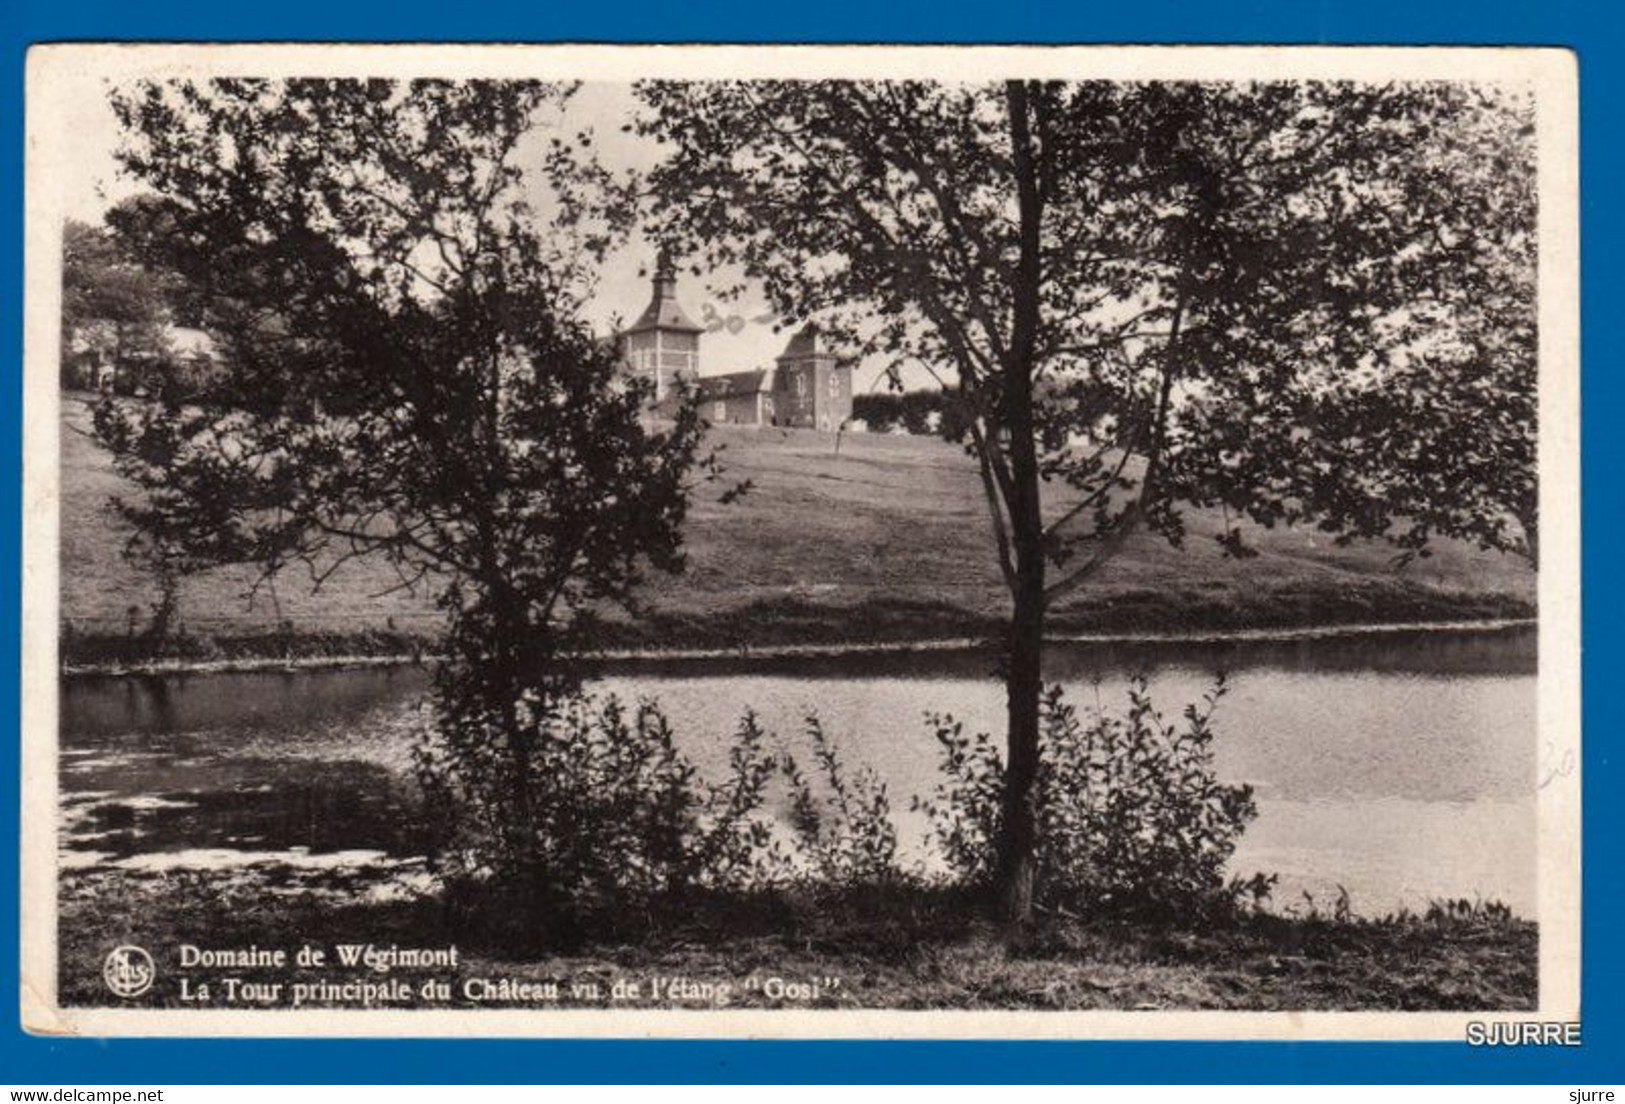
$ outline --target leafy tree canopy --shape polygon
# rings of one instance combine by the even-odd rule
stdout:
[[[1516,97],[1460,84],[1108,83],[751,82],[642,84],[643,128],[671,150],[655,178],[664,230],[713,260],[737,261],[763,282],[780,312],[834,322],[863,353],[925,364],[960,382],[981,418],[976,439],[1001,504],[1016,490],[1006,431],[1018,417],[1011,381],[1035,389],[1032,430],[1044,479],[1069,485],[1063,522],[1045,533],[1052,564],[1146,522],[1178,542],[1181,505],[1220,506],[1265,525],[1312,520],[1348,538],[1380,535],[1414,551],[1437,532],[1521,550],[1521,502],[1533,482],[1533,131],[1528,105]],[[1433,448],[1450,425],[1468,450]],[[1226,538],[1232,551],[1246,553],[1238,526]],[[1417,420],[1415,406],[1452,416]]]
[[[97,348],[115,359],[127,354],[161,354],[165,349],[165,324],[169,315],[163,279],[136,263],[106,229],[70,219],[63,227],[61,346],[65,357],[87,348]]]
[[[208,562],[305,563],[317,585],[348,559],[380,556],[397,570],[401,586],[434,585],[453,615],[453,651],[493,681],[491,701],[513,700],[516,677],[582,640],[597,602],[630,600],[645,567],[681,568],[681,529],[692,475],[709,469],[697,454],[700,424],[689,411],[658,431],[640,420],[646,390],[619,379],[619,349],[596,339],[576,318],[596,261],[626,227],[613,186],[590,156],[590,135],[567,133],[560,116],[572,88],[537,82],[224,80],[141,84],[119,90],[113,101],[126,135],[119,160],[153,195],[115,220],[120,232],[148,262],[185,276],[233,368],[198,392],[167,391],[146,404],[104,403],[96,427],[148,497],[125,507],[136,524],[163,529]]]

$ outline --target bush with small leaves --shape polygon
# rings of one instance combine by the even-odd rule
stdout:
[[[1225,867],[1242,832],[1257,812],[1250,786],[1220,783],[1213,763],[1211,716],[1226,689],[1222,677],[1201,702],[1185,708],[1182,724],[1170,724],[1155,709],[1143,676],[1130,681],[1127,713],[1118,717],[1098,708],[1085,716],[1066,700],[1060,687],[1048,687],[1043,698],[1041,754],[1037,780],[1038,866],[1035,893],[1040,904],[1055,908],[1184,919],[1233,911],[1248,899],[1257,904],[1270,894],[1273,876],[1226,881]],[[935,716],[930,719],[941,747],[944,778],[930,799],[918,803],[930,818],[934,838],[954,874],[970,885],[990,883],[1002,813],[1003,762],[991,738],[983,734],[969,736],[954,718]]]
[[[897,883],[906,877],[897,860],[898,838],[886,785],[869,765],[849,773],[816,714],[807,716],[804,729],[811,744],[819,782],[825,792],[821,796],[792,755],[786,753],[781,760],[791,796],[789,822],[804,873],[825,887],[836,889]]]
[[[513,909],[540,941],[577,931],[585,919],[675,902],[695,893],[752,888],[776,879],[781,858],[760,808],[778,764],[754,715],[745,715],[733,740],[726,779],[714,785],[701,780],[692,764],[676,749],[669,720],[649,701],[630,709],[614,696],[598,699],[578,693],[550,699],[533,691],[523,697],[515,714],[522,740],[512,741],[508,727],[469,709],[442,715],[416,749],[416,768],[430,822],[431,861],[451,900]]]

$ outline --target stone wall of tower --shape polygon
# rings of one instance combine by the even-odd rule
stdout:
[[[692,378],[698,374],[698,355],[700,335],[696,333],[667,331],[662,331],[657,334],[660,342],[658,364],[669,381],[678,378]]]
[[[624,353],[628,367],[634,375],[655,382],[655,401],[662,401],[671,393],[678,379],[695,377],[698,372],[699,334],[679,331],[648,330],[627,334],[624,339]]]
[[[837,361],[831,364],[825,379],[818,414],[819,428],[829,431],[838,431],[842,424],[851,419],[853,408],[853,370],[850,364]]]
[[[851,417],[853,398],[851,368],[830,355],[819,354],[805,357],[781,357],[778,361],[775,392],[775,410],[779,424],[810,428],[833,432]]]
[[[817,372],[817,358],[794,359],[780,358],[775,383],[775,413],[780,425],[811,427],[815,424],[815,411]]]

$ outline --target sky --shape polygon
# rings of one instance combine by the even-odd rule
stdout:
[[[97,224],[109,208],[141,190],[139,185],[121,174],[113,154],[119,143],[119,126],[108,102],[109,82],[87,75],[65,101],[69,116],[62,122],[75,137],[74,170],[60,199],[66,217]],[[708,375],[767,367],[788,342],[790,334],[760,320],[771,313],[764,296],[754,288],[741,301],[725,301],[710,292],[708,281],[685,273],[678,276],[678,299],[691,318],[708,329],[701,339],[700,373]],[[620,130],[638,108],[629,84],[590,81],[582,86],[567,110],[565,125],[592,127],[595,147],[604,163],[615,170],[648,171],[660,158],[660,147],[654,140]],[[654,250],[637,235],[610,257],[599,277],[598,294],[586,310],[587,320],[596,332],[607,333],[636,319],[650,300]],[[854,383],[857,391],[886,389],[879,361],[859,365]],[[932,387],[929,377],[921,370],[904,376],[908,387]]]

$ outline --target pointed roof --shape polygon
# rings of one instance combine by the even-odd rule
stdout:
[[[817,356],[836,356],[829,335],[814,322],[809,322],[792,336],[778,359],[799,359]]]
[[[668,254],[663,250],[659,256],[652,282],[652,294],[651,301],[638,319],[626,332],[634,333],[664,330],[697,334],[703,332],[703,328],[692,321],[676,300],[676,272]]]

